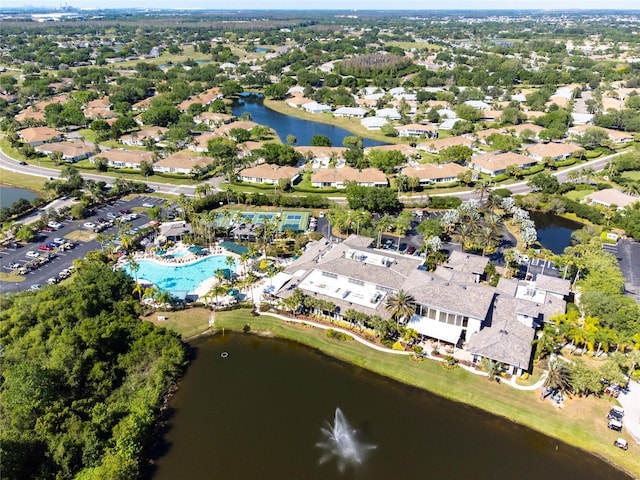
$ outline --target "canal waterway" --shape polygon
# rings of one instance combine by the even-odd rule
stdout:
[[[534,221],[537,230],[539,243],[545,248],[550,250],[556,254],[562,254],[565,248],[571,245],[571,233],[582,228],[582,224],[559,216],[545,213],[531,211],[530,218]]]
[[[252,121],[269,127],[275,130],[281,141],[285,141],[288,134],[296,137],[297,145],[310,145],[313,135],[323,135],[330,138],[333,146],[343,147],[343,139],[347,136],[353,136],[354,134],[337,126],[305,120],[296,117],[285,115],[265,107],[263,102],[264,98],[261,94],[245,93],[232,105],[232,111],[235,116],[239,117],[245,112],[251,113]],[[385,145],[385,143],[368,139],[363,139],[363,145],[367,147]]]
[[[39,196],[36,193],[26,189],[20,188],[10,187],[4,186],[0,186],[0,208],[9,208],[14,203],[23,198],[30,202]]]
[[[164,454],[155,464],[154,480],[227,478],[236,480],[273,479],[357,479],[376,480],[430,478],[489,480],[554,478],[611,479],[630,478],[594,456],[504,419],[396,382],[326,356],[315,350],[285,340],[227,333],[213,338],[203,338],[194,343],[196,355],[171,402],[175,411],[167,434]],[[340,409],[350,427],[341,436],[357,438],[360,463],[350,462],[341,474],[335,457],[320,461],[334,432],[336,408]],[[344,441],[339,444],[348,451],[351,443]]]

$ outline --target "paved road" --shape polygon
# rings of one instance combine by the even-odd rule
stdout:
[[[607,156],[569,167],[560,171],[552,172],[552,175],[556,176],[561,183],[569,181],[569,172],[586,168],[591,168],[595,171],[603,170],[612,159],[627,152],[626,151],[615,153]],[[479,193],[471,190],[454,193],[444,193],[431,195],[409,196],[400,196],[400,201],[409,203],[424,200],[431,196],[455,196],[463,200],[475,199],[479,199]],[[515,183],[501,185],[496,188],[507,188],[515,195],[525,194],[533,191],[528,185],[528,180]]]
[[[625,414],[623,422],[624,428],[633,438],[636,442],[640,444],[640,384],[637,382],[629,382],[629,391],[626,393],[623,392],[618,398],[618,400],[625,410]],[[623,437],[625,436],[623,431]],[[628,437],[627,440],[631,440]]]
[[[0,168],[8,170],[17,173],[47,178],[49,179],[58,178],[60,174],[60,170],[39,166],[41,165],[29,164],[23,165],[18,161],[10,157],[0,150]],[[165,193],[178,195],[183,194],[190,196],[194,196],[197,186],[185,185],[175,185],[166,183],[150,181],[145,181],[149,187],[160,193]],[[86,180],[103,181],[111,185],[115,180],[114,176],[87,173],[81,171],[81,176]],[[206,183],[211,183],[218,190],[219,180],[212,179]]]

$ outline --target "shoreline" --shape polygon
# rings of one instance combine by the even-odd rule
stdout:
[[[248,333],[260,336],[281,338],[300,343],[310,348],[314,348],[331,357],[365,369],[399,382],[407,386],[420,389],[461,404],[476,408],[527,428],[596,456],[613,467],[636,479],[640,473],[640,466],[632,460],[639,461],[632,453],[614,450],[608,451],[596,448],[598,444],[614,449],[606,439],[598,439],[596,432],[587,431],[588,426],[584,420],[566,421],[559,419],[552,422],[553,429],[543,429],[536,425],[536,421],[543,413],[550,417],[558,414],[559,409],[541,411],[533,410],[532,406],[545,407],[545,404],[535,405],[537,395],[532,391],[522,393],[529,398],[518,398],[529,405],[519,406],[516,401],[512,402],[503,395],[497,395],[492,399],[483,399],[479,388],[482,384],[471,385],[463,391],[460,386],[444,390],[427,378],[409,378],[393,374],[373,361],[359,362],[351,355],[340,352],[342,344],[323,340],[321,345],[307,335],[296,335],[300,330],[299,326],[292,325],[268,313],[255,317],[246,314],[239,325],[237,320],[216,319],[224,326],[216,325],[184,341],[191,342],[204,337],[218,335],[221,328],[238,333],[244,333],[242,329],[243,324],[253,324],[258,318],[276,322],[272,327],[261,327]],[[512,388],[489,383],[484,377],[480,377],[489,387],[502,388]],[[453,375],[448,381],[450,387],[457,382]],[[583,435],[574,433],[577,427],[585,430]],[[636,446],[631,439],[630,445],[634,451]],[[584,403],[594,399],[580,399]],[[364,348],[369,352],[368,348],[363,345],[358,348]],[[464,377],[464,381],[474,381]],[[418,365],[431,362],[419,362]],[[465,375],[474,375],[466,371]],[[431,376],[427,371],[425,377]],[[514,398],[519,394],[513,393]],[[572,433],[577,436],[571,437]]]

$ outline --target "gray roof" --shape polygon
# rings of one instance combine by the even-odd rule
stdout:
[[[486,318],[494,297],[494,288],[480,284],[460,285],[442,281],[430,273],[422,270],[415,270],[399,287],[411,294],[418,304],[430,306],[452,313],[456,313],[483,320]]]
[[[444,266],[437,266],[435,271],[431,272],[432,275],[445,282],[453,283],[463,285],[469,285],[477,283],[476,280],[476,274],[462,272],[443,267]]]
[[[365,249],[371,246],[374,240],[373,238],[369,237],[352,234],[348,238],[343,241],[344,244],[354,247],[354,248]]]
[[[168,222],[170,223],[165,223],[160,226],[159,232],[160,236],[169,237],[179,236],[192,233],[192,227],[190,223],[182,222]]]
[[[496,300],[494,306],[491,325],[473,334],[467,346],[467,350],[471,353],[477,355],[510,365],[525,369],[529,369],[532,353],[532,344],[535,334],[534,328],[529,327],[517,320],[517,313],[523,300],[499,296]]]
[[[500,293],[506,294],[513,297],[516,295],[517,288],[519,284],[518,279],[501,277],[500,278],[496,287],[497,292]]]
[[[564,296],[568,295],[570,293],[571,281],[549,276],[548,275],[538,274],[535,280],[535,284],[536,288],[544,291],[558,294]]]
[[[482,274],[489,262],[489,258],[471,254],[464,253],[459,251],[453,251],[447,261],[444,265],[446,268],[450,268],[454,270],[467,273]]]

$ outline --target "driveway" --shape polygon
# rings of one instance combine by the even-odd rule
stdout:
[[[618,398],[618,400],[624,409],[625,413],[623,423],[624,427],[623,432],[627,431],[632,436],[636,443],[640,444],[640,383],[631,381],[629,384],[629,392],[627,393],[622,392]]]

